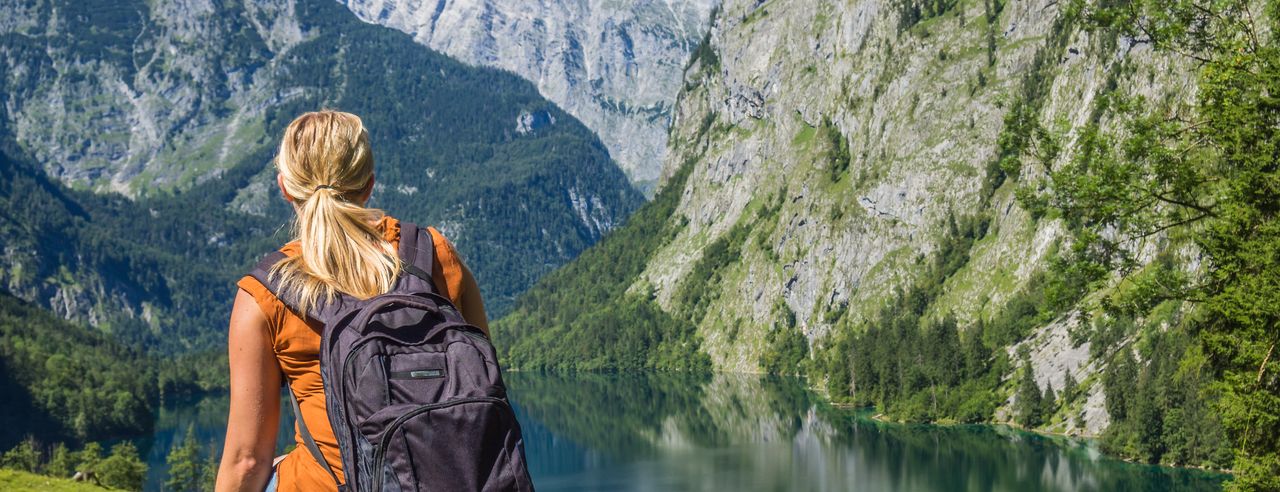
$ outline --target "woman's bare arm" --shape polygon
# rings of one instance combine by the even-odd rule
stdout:
[[[488,320],[478,284],[469,269],[459,259],[458,263],[462,273],[461,290],[460,294],[461,302],[461,313],[468,323],[472,324],[482,329],[486,335],[490,335]]]
[[[264,488],[270,476],[280,411],[281,372],[270,341],[267,320],[253,298],[246,292],[240,289],[235,300],[230,323],[228,339],[230,374],[230,409],[225,443],[215,488],[216,492],[259,492]]]

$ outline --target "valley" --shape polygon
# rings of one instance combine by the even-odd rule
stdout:
[[[853,470],[939,465],[923,483],[884,477],[884,487],[939,489],[953,481],[1049,490],[1196,488],[1280,489],[1280,374],[1275,370],[1280,272],[1277,163],[1280,7],[1267,2],[983,0],[728,0],[721,2],[554,2],[358,0],[249,2],[35,2],[0,4],[0,53],[8,62],[0,80],[0,327],[0,362],[24,366],[0,382],[25,397],[4,414],[45,414],[39,437],[80,442],[129,435],[150,423],[162,400],[225,388],[221,350],[234,282],[258,256],[285,241],[291,212],[273,188],[274,140],[296,114],[323,106],[356,112],[370,129],[378,172],[371,206],[442,230],[458,247],[479,280],[492,320],[495,346],[550,457],[537,472],[565,488],[575,477],[606,481],[647,466],[697,489],[681,454],[751,445],[783,462],[804,450],[829,461],[831,473],[781,466],[764,479],[778,488],[842,483]],[[631,401],[613,434],[565,419],[600,395]],[[952,477],[928,450],[967,448],[988,460]],[[101,371],[105,377],[72,406],[64,373],[72,367]],[[102,421],[86,422],[74,409],[118,398]],[[858,458],[865,449],[896,450],[894,465]],[[1042,447],[1034,433],[1071,436],[1066,448]],[[25,321],[74,334],[74,342],[22,326]],[[141,382],[117,377],[125,365],[143,366]],[[1101,453],[1149,467],[1091,461]],[[1001,466],[1049,477],[1034,482]],[[1232,474],[1171,471],[1160,464]],[[76,358],[82,343],[103,356]],[[722,455],[746,469],[751,457]],[[0,434],[5,450],[23,438]],[[796,447],[769,447],[775,436]]]

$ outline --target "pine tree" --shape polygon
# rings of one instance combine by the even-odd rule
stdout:
[[[1016,410],[1016,421],[1025,427],[1031,428],[1038,427],[1041,423],[1042,403],[1042,393],[1035,380],[1033,368],[1029,361],[1024,360],[1019,386],[1017,391]]]
[[[981,338],[983,331],[983,323],[980,318],[977,325],[973,328],[968,330],[962,341],[966,375],[966,379],[976,379],[985,373],[988,369],[990,356],[990,350],[986,347]]]
[[[1132,410],[1134,390],[1136,386],[1137,370],[1137,363],[1134,359],[1130,349],[1126,347],[1113,357],[1112,361],[1104,375],[1103,382],[1106,395],[1106,408],[1113,421],[1121,421],[1126,420]]]
[[[125,441],[113,446],[111,455],[100,463],[97,470],[103,485],[111,487],[129,490],[140,490],[143,484],[147,468],[146,464],[142,462],[135,446],[130,441]]]
[[[1041,420],[1047,422],[1055,412],[1056,414],[1057,404],[1057,399],[1051,381],[1045,387],[1041,402]]]
[[[199,492],[204,482],[204,462],[201,456],[200,447],[196,439],[193,426],[189,426],[183,440],[175,444],[166,459],[169,469],[169,476],[165,483],[166,489],[177,492]]]
[[[207,459],[202,469],[203,471],[201,492],[213,492],[213,488],[216,481],[220,460],[219,448],[215,443],[211,442],[208,447]]]
[[[99,466],[103,459],[103,452],[101,444],[94,442],[88,442],[82,450],[76,453],[75,462],[78,463],[74,470],[78,472],[92,472],[97,473]]]
[[[45,468],[44,473],[47,475],[58,478],[67,478],[72,476],[75,466],[74,457],[64,443],[57,443],[53,449],[48,463]]]
[[[1065,407],[1074,402],[1078,391],[1078,384],[1071,372],[1068,370],[1064,378],[1064,386],[1061,394],[1062,404]]]

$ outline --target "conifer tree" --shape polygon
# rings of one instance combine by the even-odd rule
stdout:
[[[77,464],[74,471],[81,472],[96,472],[103,459],[103,452],[101,444],[97,442],[88,442],[81,451],[77,452],[74,460]]]
[[[1064,378],[1064,385],[1061,395],[1062,405],[1065,407],[1074,401],[1077,395],[1078,387],[1078,383],[1070,371],[1067,372]]]
[[[174,445],[166,459],[168,467],[168,478],[165,483],[166,489],[176,492],[200,492],[205,478],[205,463],[201,455],[200,447],[196,439],[193,426],[188,426],[185,437]]]
[[[65,444],[60,442],[53,447],[49,461],[45,468],[44,473],[47,475],[58,478],[67,478],[72,476],[74,471],[74,457]]]
[[[129,490],[140,490],[143,485],[147,468],[146,464],[142,462],[135,446],[130,441],[125,441],[113,446],[111,455],[100,463],[96,470],[104,486]]]
[[[202,485],[200,490],[203,492],[213,492],[213,487],[216,481],[217,474],[220,463],[220,448],[212,441],[208,446],[207,458],[203,467]]]
[[[1125,347],[1116,354],[1104,374],[1103,380],[1106,397],[1105,407],[1111,418],[1118,421],[1126,419],[1131,411],[1133,392],[1136,385],[1137,364],[1133,357],[1130,349]]]
[[[1056,411],[1057,407],[1057,399],[1051,381],[1046,386],[1041,401],[1041,420],[1046,423]]]
[[[1035,380],[1033,368],[1029,361],[1024,360],[1022,371],[1017,392],[1016,409],[1016,421],[1021,425],[1028,428],[1033,428],[1041,425],[1042,402],[1042,393]]]

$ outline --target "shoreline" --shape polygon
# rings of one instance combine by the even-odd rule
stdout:
[[[1009,422],[986,422],[969,424],[954,422],[912,422],[892,420],[878,412],[865,417],[876,422],[891,425],[924,425],[942,427],[980,426],[992,428],[1002,427],[1007,429],[1036,435],[1047,438],[1068,440],[1087,445],[1095,445],[1100,438],[1099,436],[1078,435],[1029,428]],[[1161,463],[1148,463],[1104,452],[1098,448],[1099,453],[1104,457],[1132,465],[1149,466],[1162,468],[1192,470],[1219,475],[1234,476],[1234,470],[1213,468],[1197,465],[1181,465]],[[873,407],[860,407],[855,405],[829,402],[833,407],[850,410],[868,409]]]

